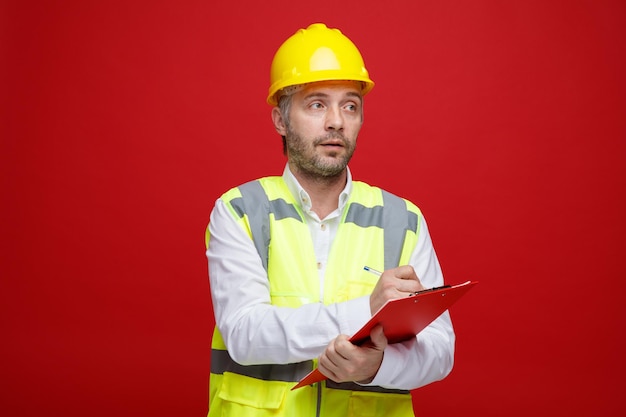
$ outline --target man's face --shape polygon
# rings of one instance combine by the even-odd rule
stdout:
[[[307,84],[293,95],[289,116],[289,122],[284,131],[286,137],[287,155],[291,169],[311,177],[333,177],[343,173],[355,149],[357,137],[363,122],[363,101],[358,83],[349,81],[329,81]]]

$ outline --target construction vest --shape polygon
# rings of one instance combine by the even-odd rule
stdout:
[[[233,361],[228,352],[219,331],[215,326],[212,342],[212,346],[208,417],[219,416],[247,417],[266,416],[280,417],[317,416],[399,417],[414,416],[410,391],[360,385],[355,383],[338,383],[328,380],[291,391],[295,384],[316,366],[316,359],[298,363],[242,366]],[[379,278],[363,270],[364,265],[383,270],[407,263],[417,241],[420,212],[412,203],[378,188],[354,180],[353,189],[344,209],[335,239],[332,244],[324,280],[323,304],[342,302],[370,294]],[[314,249],[305,217],[282,177],[266,177],[232,189],[221,197],[241,227],[247,231],[257,250],[268,275],[272,305],[295,308],[304,304],[320,302],[319,280]],[[207,227],[207,245],[210,238]]]

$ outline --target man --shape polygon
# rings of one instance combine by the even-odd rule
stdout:
[[[207,230],[207,251],[211,291],[216,322],[212,345],[209,416],[413,416],[410,390],[444,378],[452,369],[455,337],[449,316],[446,312],[412,340],[389,345],[381,327],[374,328],[367,343],[357,347],[347,340],[389,299],[405,297],[418,290],[443,285],[443,278],[422,213],[411,202],[353,179],[347,165],[353,153],[363,120],[363,97],[374,87],[356,46],[337,29],[329,29],[323,24],[314,24],[293,34],[277,51],[272,64],[268,103],[273,106],[271,114],[275,128],[282,137],[287,163],[282,176],[262,178],[229,190],[215,204]],[[329,380],[293,390],[295,383],[317,366]],[[380,278],[364,270],[365,265],[383,271]]]

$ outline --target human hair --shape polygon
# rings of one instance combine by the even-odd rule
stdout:
[[[292,103],[292,94],[283,94],[279,99],[278,103],[278,107],[284,122],[288,131],[290,128],[290,120],[289,115]],[[283,149],[283,154],[286,155],[287,153],[286,136],[282,135]]]

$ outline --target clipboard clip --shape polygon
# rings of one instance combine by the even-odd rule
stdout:
[[[422,290],[415,292],[409,294],[410,297],[425,293],[443,289],[449,288],[452,286],[450,285],[442,285],[444,286],[435,287],[427,289]]]

